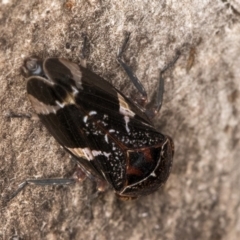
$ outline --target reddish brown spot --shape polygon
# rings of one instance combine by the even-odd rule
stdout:
[[[97,188],[99,192],[103,192],[107,189],[108,185],[106,181],[101,179],[96,178]]]
[[[153,161],[152,156],[151,149],[149,148],[147,148],[143,150],[144,156],[146,161],[148,162],[152,162]]]
[[[118,193],[115,193],[118,198],[119,199],[123,201],[128,201],[135,200],[139,197],[135,196],[132,196],[122,195]]]
[[[143,174],[142,171],[141,171],[137,168],[130,166],[128,166],[127,169],[127,174],[130,175],[136,175],[141,176]]]
[[[86,175],[84,171],[78,166],[77,166],[74,173],[72,177],[73,178],[81,182],[85,180],[86,179]]]

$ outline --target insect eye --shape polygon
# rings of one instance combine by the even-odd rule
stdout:
[[[24,76],[28,76],[27,77],[35,75],[39,75],[41,76],[43,74],[42,63],[38,58],[30,58],[26,59],[23,67],[22,68],[22,69]]]

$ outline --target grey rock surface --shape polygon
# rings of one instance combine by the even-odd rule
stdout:
[[[89,180],[72,186],[56,187],[28,187],[6,205],[0,205],[0,239],[97,239],[160,240],[191,239],[218,240],[222,239],[237,240],[240,235],[240,88],[240,5],[237,0],[213,1],[188,0],[172,1],[154,0],[150,1],[138,0],[133,1],[119,0],[85,0],[51,1],[3,0],[0,4],[0,111],[0,188],[1,198],[14,191],[21,182],[28,178],[68,177],[75,167],[69,156],[54,140],[39,121],[20,118],[8,118],[9,113],[33,113],[26,91],[26,81],[21,75],[20,69],[25,58],[33,55],[42,57],[59,56],[79,62],[84,33],[89,37],[88,68],[100,75],[128,95],[132,85],[116,61],[116,54],[123,41],[126,32],[131,32],[131,39],[125,55],[126,62],[131,66],[144,85],[150,98],[156,88],[160,71],[174,56],[177,49],[181,50],[181,58],[166,75],[164,101],[162,110],[154,120],[156,128],[174,139],[175,147],[175,154],[172,172],[164,188],[148,196],[142,197],[132,202],[121,202],[116,199],[112,190],[97,194],[95,184]]]

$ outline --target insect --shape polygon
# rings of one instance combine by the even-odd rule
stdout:
[[[149,112],[139,104],[134,102],[108,82],[85,67],[61,58],[48,58],[44,60],[36,58],[30,58],[25,61],[23,69],[27,77],[27,93],[32,105],[41,121],[52,135],[76,160],[79,167],[86,175],[94,178],[99,184],[100,189],[103,183],[107,183],[112,187],[119,198],[125,200],[135,199],[140,196],[152,193],[165,183],[169,175],[173,160],[174,146],[172,139],[156,130],[151,121]],[[119,63],[127,73],[144,100],[147,96],[146,91],[131,70],[122,59],[122,54],[126,46],[127,39],[118,55]],[[50,181],[37,180],[28,180],[21,185],[20,190],[28,183],[40,184],[71,183],[72,180],[57,179]],[[163,92],[163,80],[161,76],[157,93],[156,104],[156,112],[161,108]],[[161,75],[169,67],[169,65],[161,71]],[[176,62],[177,56],[170,65]]]

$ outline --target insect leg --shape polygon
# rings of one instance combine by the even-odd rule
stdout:
[[[133,72],[132,70],[122,59],[123,52],[125,51],[130,35],[130,33],[128,33],[122,46],[117,55],[117,59],[119,63],[121,66],[125,71],[136,88],[140,93],[142,96],[142,101],[146,101],[147,99],[147,94],[145,89],[141,82],[139,80]]]
[[[72,177],[68,178],[56,178],[38,179],[28,179],[23,182],[19,185],[17,189],[14,193],[7,197],[6,196],[5,202],[8,202],[15,197],[28,185],[37,185],[41,186],[52,185],[66,185],[73,184],[77,182],[80,182],[86,179],[86,175],[80,167],[76,166],[76,169],[75,169],[73,174]]]
[[[24,118],[31,119],[32,117],[32,115],[31,114],[27,114],[17,113],[11,111],[5,116],[10,119],[11,118]]]
[[[82,165],[77,165],[77,169],[75,171],[73,175],[73,178],[77,178],[79,181],[83,181],[87,177],[92,180],[96,182],[97,188],[99,192],[103,192],[107,189],[108,185],[106,181],[97,177],[92,175],[92,174],[82,167],[80,166]],[[77,159],[73,157],[73,160],[75,160]]]
[[[170,68],[174,65],[180,56],[180,51],[176,51],[176,54],[173,60],[166,65],[160,72],[160,77],[157,91],[156,98],[156,108],[155,113],[159,112],[161,108],[163,99],[164,87],[164,81],[163,74]]]
[[[7,197],[6,196],[5,202],[8,202],[15,197],[28,185],[38,185],[42,186],[51,185],[67,185],[75,183],[78,180],[73,178],[71,179],[63,179],[59,178],[57,179],[28,179],[23,182],[19,185],[17,189],[14,193]]]
[[[145,89],[139,80],[128,65],[122,60],[122,56],[124,51],[125,51],[128,41],[129,41],[130,33],[128,33],[122,46],[118,53],[117,58],[118,61],[121,66],[125,71],[134,85],[140,93],[141,93],[142,97],[141,101],[145,103],[147,100],[147,94]],[[163,99],[164,87],[164,81],[163,74],[170,68],[174,65],[180,56],[180,51],[176,51],[176,55],[173,60],[164,67],[160,72],[160,77],[158,87],[156,93],[156,95],[155,106],[153,110],[146,110],[146,114],[151,118],[153,118],[157,112],[159,112],[161,108]]]

